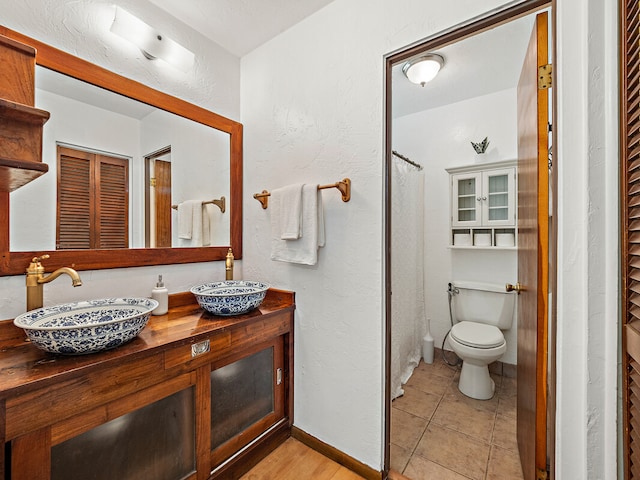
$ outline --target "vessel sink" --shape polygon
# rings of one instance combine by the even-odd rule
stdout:
[[[229,280],[202,284],[193,287],[189,290],[195,295],[198,302],[201,307],[209,312],[217,315],[228,316],[243,314],[258,307],[264,299],[269,286],[264,283],[252,281],[236,280],[238,281]]]
[[[14,324],[23,329],[33,344],[48,352],[72,355],[93,353],[117,347],[131,340],[146,326],[152,310],[159,304],[156,300],[144,298],[105,298],[64,304],[36,309],[20,315],[14,319]]]

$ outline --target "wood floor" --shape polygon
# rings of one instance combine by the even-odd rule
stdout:
[[[298,441],[293,438],[289,438],[281,445],[251,470],[241,477],[241,480],[363,480],[363,478]]]

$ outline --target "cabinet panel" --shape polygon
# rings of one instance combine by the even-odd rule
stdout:
[[[212,450],[216,448],[269,414],[274,410],[274,394],[273,387],[274,365],[274,352],[272,347],[261,351],[211,372],[211,408],[212,412],[211,421]]]
[[[283,391],[284,387],[283,370],[283,337],[278,337],[272,341],[261,345],[240,357],[228,359],[226,364],[212,365],[211,378],[211,437],[212,459],[214,465],[218,465],[233,453],[249,443],[272,425],[284,417]]]
[[[51,454],[51,480],[84,480],[90,478],[96,480],[143,480],[147,479],[162,480],[181,480],[196,471],[195,446],[195,435],[194,388],[190,387],[134,411],[121,416],[52,447]]]
[[[515,226],[515,168],[508,168],[483,173],[483,194],[481,197],[481,204],[483,209],[482,216],[484,226]]]
[[[481,197],[480,199],[482,185],[481,174],[461,174],[452,176],[452,225],[458,227],[464,227],[477,226],[481,225]]]

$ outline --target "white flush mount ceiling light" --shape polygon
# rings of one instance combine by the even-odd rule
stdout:
[[[151,60],[157,59],[161,59],[184,72],[189,71],[193,65],[194,61],[194,54],[190,51],[168,37],[162,34],[144,22],[125,10],[116,6],[116,10],[114,20],[110,29],[114,33],[134,44],[141,50],[145,57]]]
[[[410,60],[403,65],[402,71],[409,81],[415,84],[418,84],[424,87],[425,84],[434,79],[444,64],[444,59],[442,56],[435,54],[427,54],[411,60]]]

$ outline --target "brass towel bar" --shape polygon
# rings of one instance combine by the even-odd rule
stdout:
[[[341,193],[343,202],[347,202],[350,201],[351,193],[351,181],[348,177],[340,181],[333,184],[323,185],[318,185],[318,190],[325,189],[333,188],[337,188]],[[272,194],[268,191],[264,189],[261,193],[257,193],[252,196],[261,203],[263,209],[268,209],[268,197]]]
[[[210,201],[206,201],[201,203],[204,205],[209,204],[213,204],[218,206],[223,214],[224,212],[225,214],[226,206],[226,200],[224,196],[221,196],[220,199],[214,199]],[[171,208],[174,209],[178,210],[178,205],[172,205]]]

